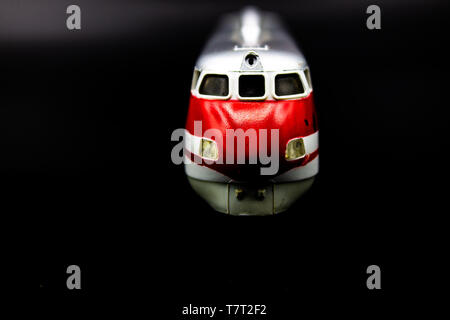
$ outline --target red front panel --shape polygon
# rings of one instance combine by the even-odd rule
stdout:
[[[217,100],[202,99],[191,95],[190,104],[186,125],[186,129],[192,134],[199,135],[194,130],[194,121],[202,121],[202,136],[205,131],[212,128],[220,130],[224,138],[222,142],[217,141],[220,159],[224,159],[224,154],[227,150],[226,141],[226,129],[244,129],[242,130],[254,129],[258,132],[262,129],[266,129],[268,138],[267,144],[270,153],[270,129],[279,129],[279,147],[280,167],[278,175],[296,166],[304,165],[317,156],[317,152],[295,161],[286,161],[284,155],[287,142],[293,138],[307,136],[317,131],[317,122],[312,93],[305,98],[293,100],[263,101]],[[238,180],[258,178],[259,174],[259,165],[251,165],[207,164],[202,164],[210,167],[230,177]],[[257,152],[257,150],[249,150],[247,145],[246,154],[246,164],[251,152]],[[234,152],[235,158],[237,153],[235,141]]]

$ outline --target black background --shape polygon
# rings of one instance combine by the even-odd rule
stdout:
[[[86,315],[90,306],[99,314],[110,311],[178,319],[184,304],[268,304],[273,319],[288,315],[300,317],[308,311],[315,315],[344,315],[361,318],[387,314],[387,307],[394,307],[397,315],[424,308],[424,297],[434,295],[445,277],[444,224],[440,221],[446,215],[448,126],[447,77],[448,10],[445,1],[266,1],[256,5],[280,14],[310,63],[320,127],[320,173],[311,191],[287,212],[273,217],[230,217],[212,211],[189,187],[182,166],[172,165],[170,158],[172,130],[185,126],[193,64],[221,14],[239,9],[249,2],[171,1],[76,1],[82,11],[82,31],[68,31],[65,25],[67,1],[4,1],[0,7],[0,123],[2,195],[3,213],[20,217],[25,222],[37,221],[36,254],[40,273],[42,312],[55,311],[57,306]],[[83,290],[76,292],[65,290],[65,267],[76,263],[82,268]],[[366,268],[375,263],[382,269],[382,291],[366,290]],[[372,3],[381,6],[382,30],[366,29],[366,7]]]

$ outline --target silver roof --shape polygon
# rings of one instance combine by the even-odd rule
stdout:
[[[222,21],[216,31],[207,43],[196,64],[196,68],[203,70],[207,70],[219,72],[238,71],[277,71],[298,69],[302,69],[307,66],[306,60],[298,48],[293,40],[285,30],[276,15],[270,13],[257,11],[255,8],[246,8],[242,12],[227,15]],[[252,54],[258,60],[252,67],[245,62],[248,54]]]

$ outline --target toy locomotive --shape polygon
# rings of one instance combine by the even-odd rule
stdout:
[[[241,12],[226,16],[206,45],[195,66],[184,140],[185,171],[192,188],[217,211],[234,215],[269,215],[285,211],[310,188],[318,171],[318,124],[309,69],[306,60],[275,15],[248,8]],[[276,171],[268,169],[267,157],[260,157],[265,151],[276,165]],[[239,137],[246,150],[239,149]],[[214,133],[206,137],[208,131]]]

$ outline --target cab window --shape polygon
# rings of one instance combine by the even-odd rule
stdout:
[[[199,89],[199,93],[204,95],[219,96],[228,96],[229,92],[229,83],[228,76],[226,75],[210,74],[206,74],[203,79]]]
[[[254,97],[257,98],[265,96],[265,80],[263,75],[241,75],[239,78],[239,97],[250,98]]]
[[[276,75],[275,80],[275,94],[278,96],[285,96],[296,95],[301,94],[305,92],[302,82],[298,73],[291,73],[287,74],[280,74]]]

